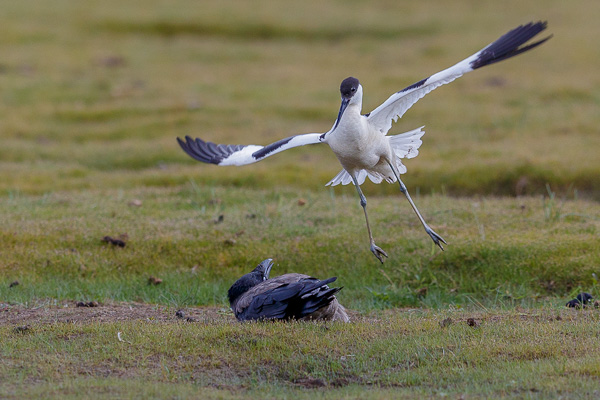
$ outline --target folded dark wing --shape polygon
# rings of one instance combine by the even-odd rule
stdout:
[[[239,310],[236,309],[236,317],[241,321],[250,320],[297,319],[299,319],[307,316],[323,307],[328,306],[335,298],[335,294],[342,288],[330,288],[326,285],[335,281],[335,277],[324,280],[309,277],[287,283],[283,282],[278,286],[257,294],[249,294],[253,296],[246,308]]]

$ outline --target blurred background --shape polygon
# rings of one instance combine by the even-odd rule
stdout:
[[[600,73],[599,23],[600,1],[565,2],[560,0],[484,2],[467,0],[449,2],[375,1],[323,1],[284,2],[272,0],[245,1],[32,1],[4,2],[0,16],[0,192],[38,194],[59,190],[128,188],[138,186],[177,186],[192,179],[200,183],[260,187],[283,185],[318,190],[341,169],[327,145],[296,149],[244,168],[220,168],[195,162],[180,150],[174,138],[187,135],[221,143],[266,144],[293,134],[328,131],[336,117],[339,105],[339,83],[349,75],[359,78],[364,88],[364,114],[372,110],[394,92],[462,60],[516,26],[530,21],[547,20],[553,39],[532,52],[470,74],[431,93],[408,111],[389,133],[399,133],[424,125],[426,131],[419,157],[407,161],[406,183],[413,192],[458,195],[513,195],[547,193],[546,184],[559,194],[600,198]],[[394,185],[368,185],[365,193],[396,193]],[[335,188],[350,193],[352,188]]]
[[[489,305],[518,304],[570,295],[585,290],[597,295],[600,177],[600,48],[600,1],[488,1],[462,0],[449,2],[411,1],[170,1],[18,1],[2,3],[0,30],[0,300],[21,303],[42,299],[149,302],[175,305],[227,305],[226,292],[231,283],[267,257],[275,259],[274,275],[294,271],[323,277],[339,276],[342,303],[353,309],[472,304],[474,298]],[[375,241],[391,255],[383,267],[369,252],[364,219],[353,187],[323,187],[342,167],[326,145],[297,148],[243,168],[206,165],[189,158],[175,140],[186,135],[220,143],[264,145],[294,134],[329,131],[339,111],[339,84],[346,76],[358,77],[364,88],[363,113],[370,112],[392,93],[463,60],[518,25],[546,19],[552,39],[527,54],[475,71],[429,94],[411,108],[389,133],[396,134],[426,125],[419,156],[406,161],[405,181],[427,222],[450,243],[445,253],[434,247],[395,185],[365,183]],[[126,248],[118,248],[100,240],[106,236],[125,239]],[[163,280],[159,286],[149,285],[152,277]]]

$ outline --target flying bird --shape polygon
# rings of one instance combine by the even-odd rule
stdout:
[[[252,271],[244,275],[233,284],[228,292],[230,305],[237,319],[241,321],[258,320],[329,320],[345,322],[349,322],[349,318],[344,307],[337,300],[335,295],[342,288],[331,288],[327,285],[337,280],[336,276],[323,280],[297,273],[291,273],[271,278],[269,276],[273,263],[272,259],[265,259]]]
[[[446,241],[427,224],[399,176],[407,171],[400,159],[415,157],[422,142],[421,138],[424,134],[423,127],[397,135],[386,135],[392,126],[418,100],[439,86],[446,84],[471,71],[512,57],[534,48],[549,40],[550,36],[528,45],[524,44],[547,28],[547,21],[522,25],[510,31],[475,54],[444,70],[419,81],[393,94],[384,102],[368,114],[361,114],[363,89],[357,78],[350,77],[343,80],[340,87],[341,104],[337,118],[330,130],[324,133],[311,133],[291,136],[266,146],[252,145],[233,145],[217,144],[186,136],[184,140],[177,138],[182,149],[193,158],[202,162],[225,166],[231,165],[239,166],[253,163],[290,148],[311,144],[327,143],[337,157],[343,168],[327,185],[346,185],[352,182],[356,187],[364,213],[372,252],[382,264],[387,253],[375,244],[369,223],[366,199],[360,187],[367,177],[374,183],[380,183],[384,180],[389,183],[398,182],[401,191],[406,197],[428,235],[441,250]]]

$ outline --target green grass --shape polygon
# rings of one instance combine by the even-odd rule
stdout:
[[[182,398],[200,395],[204,398],[365,398],[384,399],[391,395],[412,398],[439,396],[475,398],[555,398],[591,398],[597,395],[599,377],[597,335],[598,313],[594,311],[480,312],[451,311],[441,312],[414,311],[387,313],[351,324],[273,323],[241,324],[224,323],[223,319],[201,323],[134,321],[103,323],[35,325],[25,332],[15,332],[11,327],[0,327],[3,344],[0,350],[3,362],[0,366],[1,388],[6,398],[67,396],[71,399],[91,390],[101,398]],[[473,317],[479,325],[473,328],[465,322]],[[451,324],[442,327],[441,321],[450,318]],[[30,356],[22,357],[23,348],[29,349]]]
[[[37,298],[138,301],[177,305],[197,305],[226,304],[225,293],[234,280],[267,257],[276,260],[275,274],[297,271],[322,276],[337,276],[344,287],[341,297],[350,308],[365,309],[412,306],[445,307],[449,304],[469,305],[473,298],[489,306],[497,305],[531,304],[540,299],[557,296],[561,299],[583,289],[595,292],[600,254],[596,251],[600,218],[600,208],[597,203],[556,197],[506,199],[460,199],[444,196],[417,196],[416,200],[427,219],[448,241],[447,251],[443,252],[433,246],[403,196],[371,197],[368,205],[376,242],[391,255],[384,265],[379,264],[369,250],[364,218],[356,197],[348,195],[339,196],[327,189],[317,192],[280,187],[269,190],[205,186],[192,181],[178,188],[72,192],[39,196],[16,194],[0,199],[5,214],[0,231],[1,249],[0,297],[11,302],[25,303]],[[116,237],[121,234],[128,234],[127,247],[119,248],[100,241],[106,235]],[[150,287],[146,280],[152,275],[163,278],[164,284]],[[17,279],[22,285],[9,289],[8,284]],[[131,205],[134,200],[142,201],[140,206]],[[307,203],[302,206],[297,203],[301,198]]]
[[[591,398],[598,380],[598,356],[595,343],[596,310],[573,313],[559,309],[580,290],[598,297],[600,200],[600,125],[599,26],[600,2],[590,0],[481,3],[464,0],[445,3],[372,1],[282,2],[273,0],[202,2],[187,0],[44,2],[25,0],[3,4],[0,20],[0,306],[12,311],[75,301],[142,302],[168,307],[226,306],[225,292],[234,280],[268,256],[276,260],[274,273],[301,272],[323,277],[338,276],[341,303],[362,315],[353,325],[235,325],[228,317],[194,325],[155,321],[52,323],[31,322],[32,330],[18,335],[10,323],[0,325],[0,397],[85,397],[92,390],[96,397],[345,398],[434,397]],[[326,145],[295,149],[243,168],[220,168],[196,163],[180,150],[174,138],[190,135],[217,142],[266,144],[296,133],[328,131],[337,114],[340,82],[349,75],[359,78],[365,89],[364,112],[369,112],[393,93],[468,56],[518,24],[547,18],[552,39],[528,54],[472,73],[430,94],[407,112],[390,133],[427,126],[419,156],[406,162],[408,172],[403,178],[426,219],[449,243],[444,253],[434,247],[395,185],[364,184],[375,240],[391,257],[381,266],[369,252],[363,216],[353,187],[323,188],[341,167]],[[102,237],[128,234],[126,248],[115,248],[101,241]],[[465,326],[463,313],[475,313],[486,321],[477,330]],[[439,322],[448,316],[463,321],[441,330]],[[131,346],[115,340],[116,330],[125,332]],[[147,285],[150,275],[163,279],[160,285]],[[308,390],[312,379],[327,386]],[[396,309],[408,307],[418,310],[407,314]]]

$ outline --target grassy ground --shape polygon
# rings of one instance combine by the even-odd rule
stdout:
[[[344,287],[341,297],[349,307],[361,309],[412,306],[444,307],[450,304],[467,305],[476,300],[487,305],[529,304],[539,299],[557,296],[561,299],[583,289],[595,292],[600,253],[596,251],[600,221],[600,205],[589,201],[533,198],[503,199],[459,199],[442,196],[418,196],[416,200],[429,221],[448,241],[447,251],[442,252],[434,246],[403,197],[373,197],[368,204],[376,242],[391,256],[383,266],[371,255],[361,209],[355,196],[337,196],[327,190],[316,192],[287,189],[258,190],[199,186],[191,182],[176,189],[143,189],[99,192],[89,191],[36,196],[20,195],[1,199],[2,209],[9,211],[2,222],[0,296],[8,301],[22,303],[38,298],[139,301],[156,302],[175,306],[224,304],[227,289],[235,279],[269,256],[276,261],[275,274],[297,271],[322,276],[337,276]],[[105,236],[117,237],[124,234],[128,237],[124,249],[100,241]],[[150,275],[164,279],[160,286],[147,285]],[[20,281],[20,286],[8,287],[15,280]]]
[[[393,394],[408,396],[591,398],[598,383],[597,310],[565,311],[564,302],[584,289],[597,297],[600,167],[599,148],[600,58],[596,43],[600,2],[587,0],[571,4],[559,1],[476,3],[468,0],[445,3],[369,1],[303,2],[85,1],[23,2],[4,3],[0,17],[0,315],[0,397],[50,397],[83,398],[92,391],[99,397],[193,397],[388,398]],[[553,39],[529,54],[473,73],[426,96],[392,129],[392,134],[427,125],[420,156],[407,162],[406,182],[426,219],[449,242],[446,253],[435,249],[395,186],[364,184],[376,241],[391,257],[381,266],[369,252],[364,221],[353,187],[324,189],[323,185],[341,169],[326,146],[297,149],[245,168],[219,168],[194,162],[179,149],[174,138],[188,134],[217,142],[266,144],[291,134],[329,130],[339,107],[338,82],[353,74],[365,87],[364,112],[369,112],[392,93],[468,56],[514,26],[547,18]],[[226,307],[225,292],[234,279],[268,256],[276,260],[275,273],[294,271],[325,277],[338,275],[341,302],[355,312],[352,325],[274,324],[238,325],[217,310]],[[100,301],[99,314],[114,306],[124,310],[119,317],[99,319],[73,306],[75,301]],[[187,325],[172,315],[180,306],[203,317]],[[135,317],[127,311],[131,301],[151,305]],[[125,238],[123,249],[101,241],[106,235]],[[39,309],[57,317],[43,320],[30,313]],[[58,318],[63,310],[76,310],[74,316]],[[151,276],[162,279],[159,285],[147,284]],[[465,324],[473,316],[480,327]],[[120,331],[127,342],[116,340]]]
[[[599,354],[597,327],[599,320],[597,311],[554,310],[550,311],[457,311],[433,312],[417,310],[387,312],[367,318],[356,316],[353,324],[272,323],[240,324],[211,310],[196,311],[197,322],[175,321],[174,310],[148,311],[149,319],[108,322],[34,324],[26,330],[17,331],[9,326],[0,326],[2,340],[0,373],[3,398],[44,397],[80,398],[80,393],[95,393],[95,398],[183,398],[199,396],[203,398],[370,398],[374,399],[440,397],[463,398],[593,398],[598,396]],[[155,319],[161,312],[172,317]],[[22,357],[24,348],[30,353],[29,357]]]
[[[3,220],[0,293],[0,391],[3,397],[86,397],[91,391],[100,398],[183,398],[199,396],[206,398],[388,398],[393,394],[413,398],[441,395],[457,397],[593,398],[598,393],[597,310],[564,310],[565,301],[584,289],[597,297],[599,205],[581,200],[562,201],[538,198],[458,199],[441,196],[417,197],[421,209],[450,243],[443,253],[432,245],[403,198],[374,197],[370,204],[377,241],[391,256],[383,266],[370,254],[359,204],[354,197],[295,190],[258,190],[215,187],[202,192],[191,183],[179,189],[147,189],[22,196],[2,199],[9,216]],[[322,277],[337,275],[341,302],[354,311],[351,325],[278,324],[237,324],[226,309],[225,291],[236,278],[267,256],[277,261],[274,273],[300,271]],[[164,305],[157,311],[134,312],[125,303],[119,316],[96,321],[87,309],[73,308],[75,301],[99,301],[98,313],[109,312],[114,301],[133,301]],[[102,242],[102,236],[128,234],[124,249]],[[196,317],[196,323],[182,323],[173,315],[180,306]],[[196,305],[220,305],[206,318]],[[163,280],[158,286],[147,283],[150,275]],[[467,318],[475,318],[480,328],[468,327]],[[28,314],[39,310],[47,315],[42,319]],[[448,327],[439,325],[448,317],[455,322]],[[117,331],[130,343],[118,342]],[[395,307],[419,307],[409,312]]]

